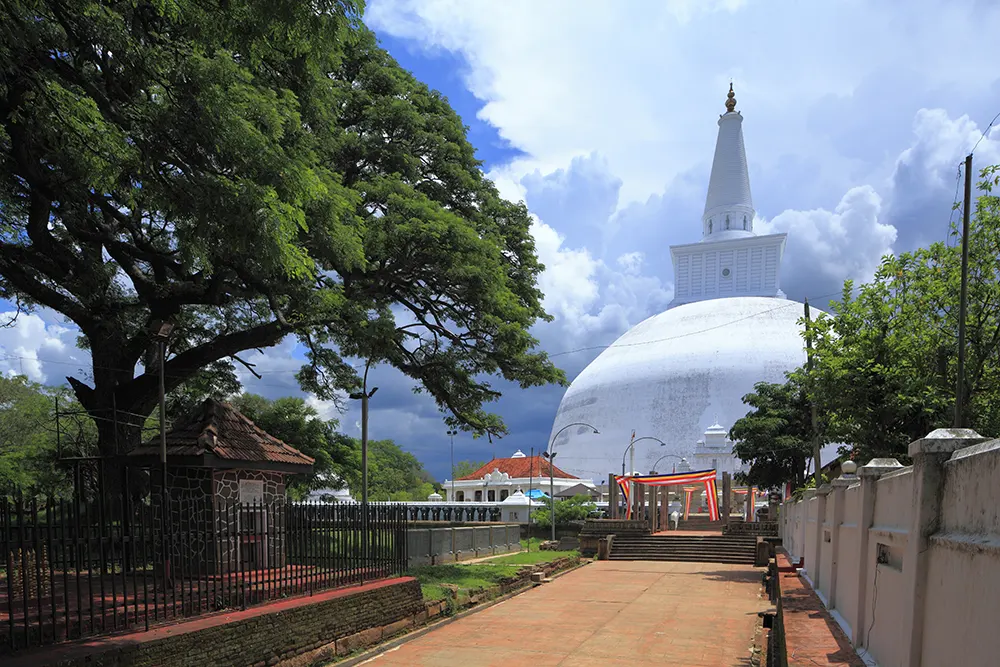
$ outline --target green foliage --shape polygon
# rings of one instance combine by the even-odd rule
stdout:
[[[805,478],[806,460],[812,457],[812,438],[811,407],[806,395],[802,373],[792,373],[784,384],[762,382],[755,384],[753,392],[743,397],[743,402],[753,408],[747,415],[737,420],[732,427],[728,437],[735,442],[733,452],[739,459],[750,464],[749,472],[736,474],[738,483],[754,485],[764,489],[776,488],[789,480],[800,486]]]
[[[482,173],[459,117],[444,99],[398,66],[361,22],[361,0],[258,0],[143,2],[13,0],[0,11],[0,297],[60,312],[77,325],[94,361],[92,379],[70,379],[79,402],[96,418],[116,407],[129,417],[116,428],[97,420],[102,451],[128,450],[139,442],[141,425],[158,400],[156,373],[135,374],[139,366],[155,369],[149,326],[164,319],[175,322],[164,369],[176,412],[210,392],[231,393],[240,351],[270,347],[292,335],[306,347],[309,361],[298,377],[304,387],[328,399],[357,387],[358,379],[347,358],[390,364],[421,383],[454,426],[476,433],[504,434],[506,426],[483,406],[499,397],[489,378],[498,375],[525,388],[565,380],[528,331],[544,314],[537,282],[540,270],[525,206],[504,201]]]
[[[588,494],[580,494],[567,499],[555,500],[555,515],[556,525],[563,525],[573,521],[578,521],[584,519],[597,507]],[[533,522],[542,528],[551,527],[552,499],[545,499],[546,507],[533,510],[531,516]]]
[[[833,317],[820,317],[816,323],[816,360],[814,397],[822,414],[827,415],[832,439],[854,444],[860,462],[879,456],[892,456],[905,461],[908,444],[938,427],[953,425],[955,387],[957,382],[957,343],[961,256],[959,232],[954,228],[951,243],[938,242],[917,251],[885,257],[872,282],[858,287],[846,282],[841,302],[832,304]],[[965,423],[985,435],[1000,432],[1000,199],[991,193],[998,182],[998,167],[983,169],[976,209],[970,222]]]
[[[93,421],[83,416],[80,408],[64,389],[47,387],[31,382],[22,376],[0,376],[0,488],[19,487],[28,493],[61,496],[67,494],[72,485],[65,468],[57,464],[58,449],[55,398],[60,400],[59,433],[64,454],[68,457],[93,454],[97,439]]]
[[[487,463],[484,461],[479,461],[464,460],[456,462],[454,472],[454,478],[458,479],[472,474]]]

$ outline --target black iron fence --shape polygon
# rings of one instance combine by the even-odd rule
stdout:
[[[360,504],[300,503],[279,499],[242,503],[175,493],[132,500],[125,494],[98,494],[95,499],[41,500],[14,494],[0,496],[0,652],[126,630],[148,629],[150,625],[229,608],[241,608],[293,596],[399,575],[407,569],[406,536],[407,510],[403,505],[373,504],[366,512]]]

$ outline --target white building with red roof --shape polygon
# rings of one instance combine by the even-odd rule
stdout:
[[[563,491],[580,484],[592,489],[596,488],[591,479],[582,479],[562,470],[540,455],[528,456],[518,449],[511,457],[493,459],[472,473],[457,479],[444,481],[447,501],[464,502],[500,502],[519,491],[532,498],[547,496],[552,492],[557,496]]]

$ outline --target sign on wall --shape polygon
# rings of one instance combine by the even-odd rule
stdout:
[[[262,504],[264,500],[264,482],[261,480],[240,480],[239,485],[239,501],[242,503],[253,503]]]

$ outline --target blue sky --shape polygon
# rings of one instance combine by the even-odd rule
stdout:
[[[598,347],[555,357],[571,378],[628,328],[663,309],[673,295],[669,245],[697,241],[716,129],[730,79],[742,114],[758,230],[789,233],[781,285],[790,298],[821,303],[848,279],[867,280],[884,253],[908,250],[945,237],[956,185],[956,168],[1000,108],[1000,83],[991,46],[1000,29],[1000,9],[987,2],[930,0],[847,0],[835,3],[804,3],[794,0],[638,0],[621,4],[586,0],[369,0],[366,20],[392,55],[423,82],[445,94],[464,120],[485,170],[507,198],[523,199],[537,219],[533,230],[546,271],[541,278],[546,308],[556,319],[533,330],[548,353]],[[449,449],[441,416],[429,399],[412,394],[412,383],[390,369],[376,369],[371,436],[392,438],[417,455],[439,479],[448,474]],[[58,383],[67,374],[87,375],[87,356],[75,347],[76,332],[52,313],[42,312],[0,332],[0,372],[22,372],[39,381]],[[512,432],[500,442],[456,438],[456,459],[480,458],[544,448],[563,389],[554,386],[522,392],[499,383],[506,393],[496,406]],[[288,341],[261,354],[249,354],[265,379],[245,378],[247,389],[272,397],[299,393],[292,377],[302,354]],[[1000,133],[993,131],[978,145],[976,164],[1000,163]],[[344,431],[357,434],[356,407],[339,416],[329,404],[313,401],[323,414],[340,419]]]

